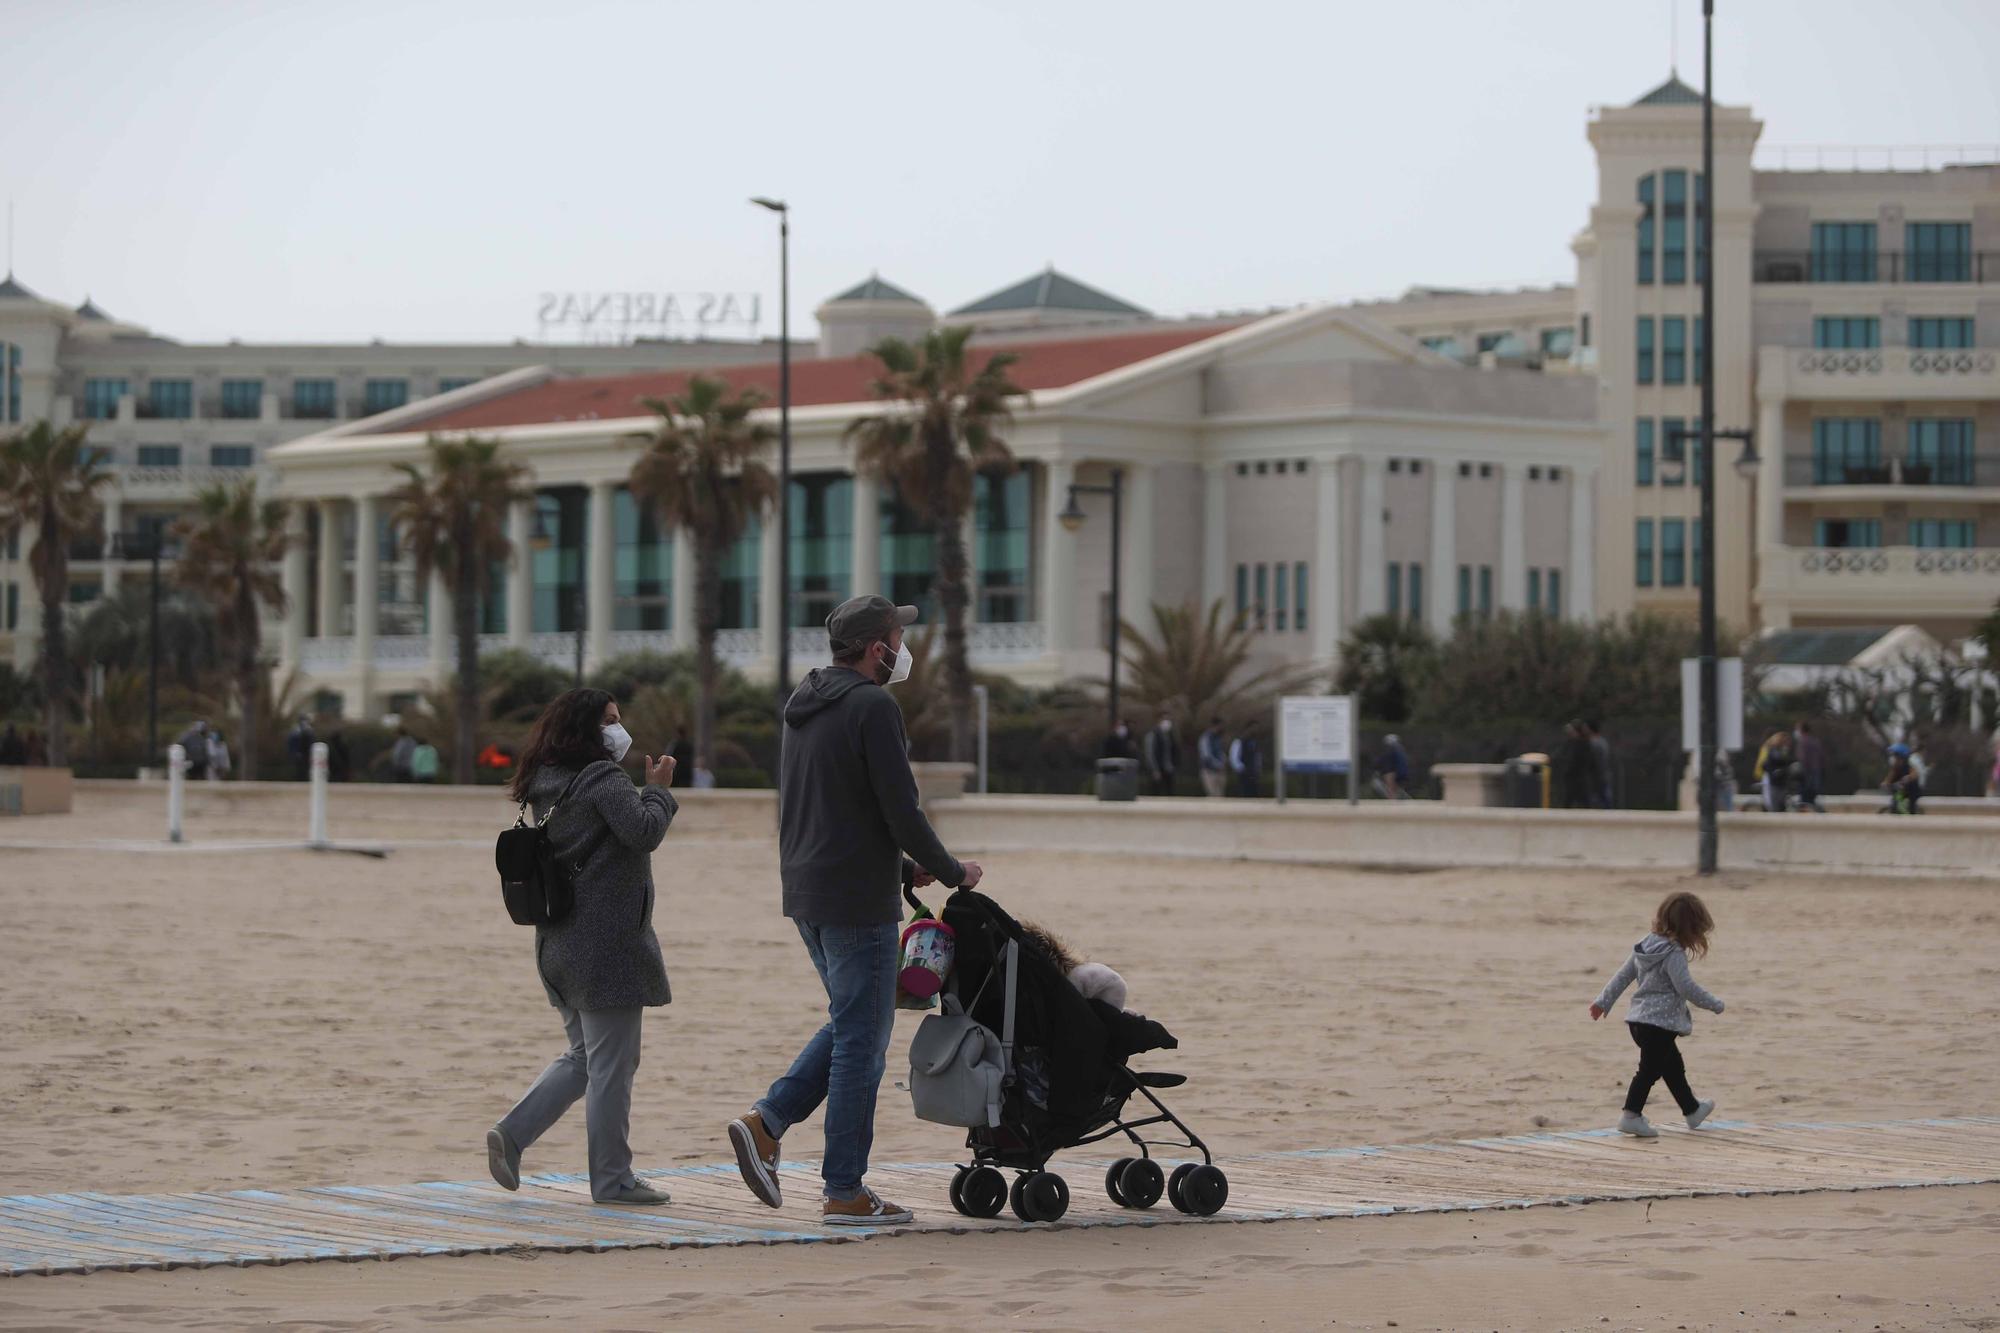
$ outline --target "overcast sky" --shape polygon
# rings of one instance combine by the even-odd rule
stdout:
[[[8,44],[0,91],[0,190],[17,201],[14,270],[44,297],[82,300],[183,340],[501,340],[535,336],[539,293],[572,290],[761,291],[767,334],[776,330],[776,226],[745,197],[778,194],[794,206],[792,313],[805,332],[821,299],[875,271],[946,310],[1048,264],[1163,314],[1394,294],[1411,283],[1497,285],[1566,281],[1595,180],[1584,129],[1591,105],[1630,102],[1667,76],[1674,0],[1145,0],[754,1],[439,0],[0,0]],[[1754,105],[1768,144],[2000,143],[2000,4],[1990,0],[1720,0],[1717,99]],[[1699,85],[1699,0],[1678,0],[1682,74]]]

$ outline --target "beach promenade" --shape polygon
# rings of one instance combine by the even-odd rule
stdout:
[[[124,850],[161,833],[157,792],[88,786],[74,815],[0,825],[0,1002],[13,1017],[0,1061],[0,1248],[18,1268],[55,1267],[63,1230],[95,1269],[145,1257],[130,1228],[150,1216],[190,1268],[0,1278],[0,1325],[38,1328],[535,1326],[936,1327],[940,1298],[1030,1327],[1556,1327],[1964,1327],[2000,1308],[2000,1185],[1968,1183],[2000,1176],[2000,1071],[1990,1053],[2000,1009],[2000,901],[1993,883],[1733,872],[1704,887],[1719,928],[1698,975],[1730,1004],[1684,1044],[1696,1089],[1722,1104],[1716,1128],[1640,1144],[1606,1135],[1632,1062],[1626,1033],[1583,1010],[1677,873],[1464,867],[1416,872],[1008,848],[986,856],[994,896],[1127,975],[1134,1005],[1167,1023],[1182,1046],[1147,1063],[1190,1075],[1172,1101],[1229,1165],[1233,1200],[1216,1223],[1115,1211],[1101,1195],[1101,1148],[1058,1159],[1077,1201],[1062,1228],[966,1222],[944,1202],[956,1137],[909,1116],[906,1095],[885,1085],[876,1150],[888,1187],[932,1230],[860,1244],[714,1245],[732,1227],[813,1240],[816,1121],[787,1141],[788,1208],[754,1208],[726,1170],[722,1129],[811,1027],[823,1002],[777,906],[768,802],[697,794],[657,855],[658,922],[677,1001],[651,1014],[632,1116],[635,1145],[677,1199],[663,1214],[606,1214],[578,1196],[582,1118],[566,1121],[527,1155],[532,1187],[507,1196],[483,1181],[480,1135],[555,1050],[560,1033],[534,979],[528,937],[501,912],[489,848],[505,807],[487,793],[338,791],[333,837],[389,844],[386,861],[248,845],[300,836],[305,812],[221,789],[190,802],[188,851]],[[233,1267],[235,1261],[397,1252],[396,1240],[466,1256]],[[895,1082],[913,1020],[901,1019],[887,1079]]]

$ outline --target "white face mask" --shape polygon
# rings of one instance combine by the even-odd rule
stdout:
[[[632,738],[628,731],[619,723],[612,723],[603,727],[604,744],[612,759],[617,762],[621,762],[632,745]]]
[[[913,658],[906,643],[898,647],[894,665],[885,684],[891,686],[901,683],[909,677],[913,666]]]

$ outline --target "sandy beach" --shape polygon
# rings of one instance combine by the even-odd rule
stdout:
[[[341,792],[334,836],[403,843],[384,861],[290,850],[133,853],[88,845],[89,839],[156,835],[158,795],[86,793],[75,817],[14,820],[0,830],[0,1000],[11,1018],[0,1051],[0,1192],[133,1191],[480,1178],[480,1136],[558,1048],[560,1031],[531,970],[530,938],[500,910],[488,846],[505,813],[497,798],[441,792]],[[483,1326],[657,1327],[664,1317],[743,1327],[937,1327],[940,1294],[1023,1327],[1095,1328],[1136,1319],[1166,1327],[1999,1327],[2000,1186],[1593,1206],[1512,1213],[1039,1235],[931,1236],[830,1247],[419,1260],[0,1281],[0,1323],[26,1327],[198,1326],[399,1327],[450,1320]],[[1012,854],[988,860],[990,892],[1127,975],[1134,1003],[1174,1029],[1183,1048],[1161,1064],[1191,1075],[1174,1102],[1222,1154],[1500,1135],[1610,1123],[1631,1070],[1633,1049],[1620,1023],[1591,1024],[1584,1010],[1675,876],[1464,872],[1398,874],[1173,860]],[[2000,1087],[2000,898],[1991,886],[1725,876],[1708,893],[1720,931],[1696,975],[1730,1005],[1685,1044],[1693,1085],[1736,1120],[1833,1120],[1993,1114]],[[692,800],[655,860],[661,934],[677,1001],[648,1015],[632,1132],[642,1164],[721,1161],[721,1124],[764,1088],[814,1026],[824,1001],[777,899],[769,806],[754,801]],[[189,824],[195,842],[291,835],[304,809],[223,794],[196,803]],[[883,1160],[938,1160],[958,1147],[950,1131],[913,1120],[904,1095],[885,1087],[875,1153]],[[528,1170],[582,1168],[580,1113],[532,1150]],[[919,1210],[946,1210],[942,1174],[934,1197],[904,1199]],[[914,1021],[905,1016],[890,1057],[891,1080]]]

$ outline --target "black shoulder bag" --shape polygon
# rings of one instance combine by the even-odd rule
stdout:
[[[584,774],[580,771],[566,786],[538,823],[527,823],[528,803],[523,802],[515,825],[501,832],[496,839],[496,866],[500,876],[504,903],[512,920],[519,925],[542,925],[560,922],[572,912],[575,898],[575,877],[601,843],[602,835],[590,844],[574,863],[566,863],[558,856],[546,826]]]

